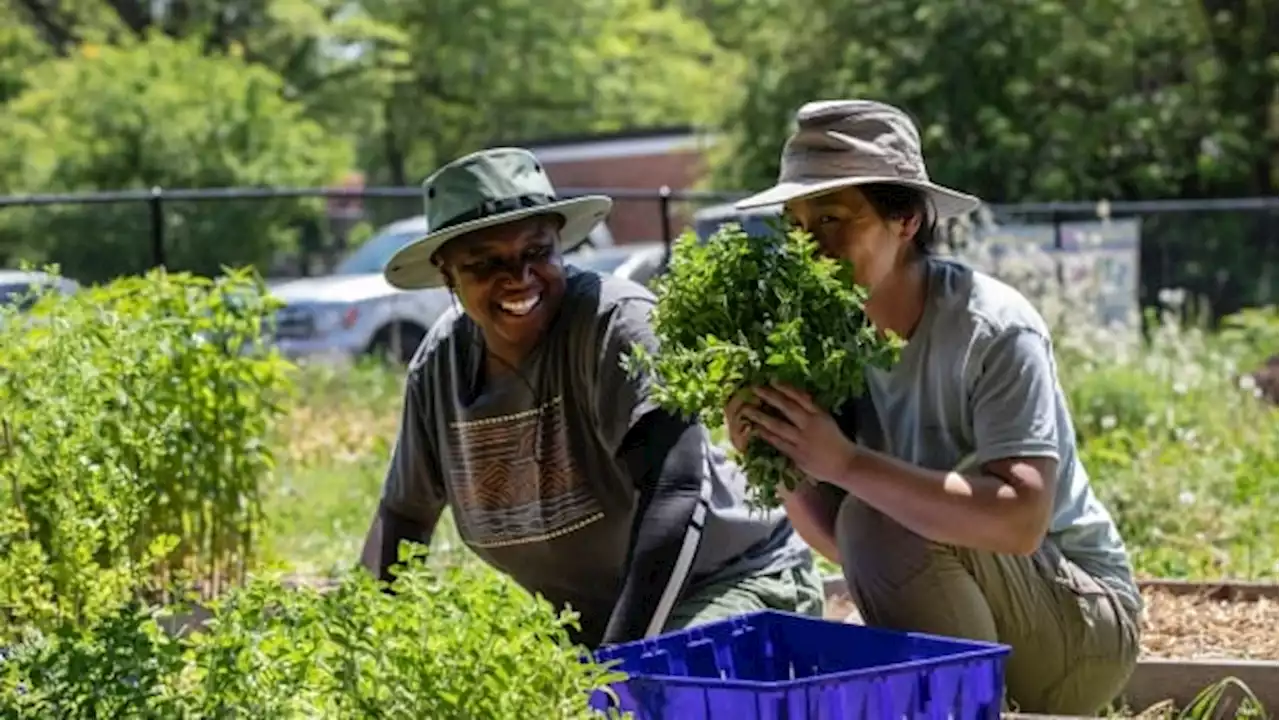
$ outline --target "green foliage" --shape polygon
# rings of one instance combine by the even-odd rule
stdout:
[[[773,184],[795,111],[805,102],[822,98],[860,97],[887,101],[910,112],[918,122],[931,178],[996,203],[1071,201],[1275,197],[1277,189],[1277,48],[1275,4],[1263,0],[1227,3],[1204,0],[1028,0],[1024,2],[818,0],[779,8],[741,48],[748,70],[734,101],[720,105],[724,141],[715,147],[710,187],[722,190],[753,189]],[[1275,214],[1235,211],[1149,214],[1143,217],[1143,303],[1155,305],[1154,290],[1172,285],[1212,299],[1217,314],[1276,301]],[[773,0],[748,0],[741,12],[756,13]],[[685,0],[696,7],[715,6],[711,0]]]
[[[1068,355],[1060,358],[1073,415],[1078,430],[1080,456],[1098,492],[1114,514],[1140,575],[1159,577],[1276,577],[1280,506],[1280,450],[1276,442],[1280,417],[1275,409],[1237,381],[1238,355],[1222,350],[1236,345],[1183,328],[1166,327],[1133,358],[1114,357],[1098,362]]]
[[[349,164],[347,144],[303,116],[303,105],[282,98],[282,80],[268,69],[235,58],[205,56],[200,43],[156,36],[119,46],[85,46],[76,54],[39,65],[25,72],[26,89],[0,108],[0,189],[12,193],[247,186],[314,186],[326,184]],[[0,250],[36,262],[55,262],[77,280],[99,281],[151,267],[151,217],[145,202],[8,209],[0,214]],[[217,207],[170,201],[165,208],[168,267],[213,276],[225,265],[265,267],[274,252],[288,242],[291,223],[305,214],[320,211],[314,200],[282,199],[219,203]]]
[[[1178,720],[1208,720],[1212,718],[1225,717],[1228,711],[1237,720],[1268,717],[1265,706],[1251,688],[1234,676],[1230,676],[1201,690],[1192,700],[1190,704],[1178,713]]]
[[[47,58],[49,53],[47,48],[41,43],[36,34],[29,26],[14,22],[4,22],[3,11],[0,11],[0,104],[4,103],[25,88],[24,73],[28,67]]]
[[[379,149],[394,148],[400,157],[385,157],[389,177],[411,183],[442,162],[488,144],[588,132],[689,124],[708,120],[716,103],[726,98],[738,69],[735,57],[722,51],[701,23],[692,22],[677,9],[639,0],[495,0],[480,6],[418,3],[401,0],[370,0],[364,4],[371,17],[402,30],[406,37],[407,66],[392,84]]]
[[[717,172],[721,187],[758,187],[774,179],[791,112],[814,98],[857,96],[884,99],[904,107],[918,118],[932,176],[996,202],[1047,200],[1275,194],[1276,38],[1265,32],[1264,3],[1249,1],[1210,14],[1201,0],[1089,0],[1084,9],[1055,0],[1015,3],[978,3],[944,0],[908,9],[901,3],[866,0],[824,0],[789,10],[787,19],[745,47],[752,69],[737,103],[723,106],[723,120],[732,137]],[[1116,21],[1141,16],[1141,23]]]
[[[289,588],[276,581],[258,580],[212,605],[213,616],[204,630],[174,638],[161,633],[154,614],[129,607],[87,628],[62,627],[56,634],[21,645],[0,667],[0,718],[37,718],[159,717],[176,719],[217,717],[336,718],[588,718],[588,692],[623,677],[583,658],[584,649],[571,644],[568,633],[577,617],[523,591],[510,580],[477,566],[430,570],[416,554],[401,556],[408,561],[389,595],[368,573],[355,569],[328,591]]]
[[[1217,338],[1222,347],[1234,356],[1239,358],[1239,369],[1244,372],[1251,372],[1259,368],[1280,350],[1280,316],[1275,305],[1266,307],[1246,309],[1228,316],[1221,321]]]
[[[46,295],[25,315],[0,312],[0,544],[0,638],[24,625],[43,627],[63,618],[88,620],[127,597],[153,568],[165,576],[191,572],[210,593],[229,581],[237,581],[254,557],[261,487],[273,466],[272,448],[265,442],[287,386],[286,366],[272,354],[255,353],[263,318],[276,307],[256,278],[238,272],[215,281],[157,272],[64,296]]]
[[[773,379],[807,390],[820,406],[833,409],[864,391],[866,368],[886,368],[895,363],[900,342],[882,339],[863,312],[867,292],[854,284],[851,265],[821,256],[815,243],[804,231],[776,229],[769,237],[751,238],[736,225],[725,225],[704,244],[689,232],[673,246],[669,272],[657,280],[658,303],[653,322],[660,346],[656,356],[639,346],[627,359],[631,371],[651,374],[654,379],[654,400],[663,407],[709,423],[738,389],[763,386]],[[775,491],[781,486],[792,490],[802,478],[783,456],[758,438],[753,440],[742,462],[756,492],[755,501],[764,506],[776,505]]]

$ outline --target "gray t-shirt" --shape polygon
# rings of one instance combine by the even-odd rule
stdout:
[[[879,427],[878,449],[919,466],[936,470],[973,470],[992,460],[1010,457],[1052,457],[1059,467],[1049,535],[1065,556],[1116,591],[1131,608],[1141,604],[1124,545],[1111,516],[1092,491],[1087,471],[1078,459],[1073,425],[1059,381],[1048,328],[1040,315],[1024,296],[999,280],[950,260],[929,259],[928,293],[924,313],[898,364],[888,371],[870,370],[867,382]]]
[[[450,506],[462,538],[483,560],[558,606],[568,602],[581,614],[582,642],[598,641],[620,596],[640,493],[618,456],[625,435],[653,408],[646,379],[629,377],[620,364],[635,342],[657,347],[648,317],[656,299],[639,284],[570,268],[566,296],[542,343],[515,373],[479,381],[484,353],[481,332],[463,312],[451,309],[435,324],[411,365],[404,420],[383,492],[383,503],[392,511],[432,528],[443,507]],[[811,553],[780,512],[750,513],[744,503],[745,478],[702,430],[706,474],[702,492],[709,508],[684,595],[702,585],[756,571],[771,572],[810,562]],[[682,584],[684,577],[674,577],[663,585]],[[652,587],[653,594],[668,592],[667,587]]]

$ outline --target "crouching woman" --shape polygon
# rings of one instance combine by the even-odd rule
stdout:
[[[363,558],[366,565],[385,579],[402,540],[428,544],[442,510],[450,508],[463,541],[484,561],[557,606],[571,605],[580,615],[581,630],[574,639],[589,646],[630,640],[765,608],[820,615],[823,599],[811,552],[782,513],[751,513],[744,502],[745,478],[711,442],[705,428],[658,409],[650,398],[646,378],[629,376],[620,363],[636,342],[655,348],[649,317],[655,297],[636,283],[583,271],[566,264],[561,251],[579,244],[612,207],[606,196],[559,199],[535,157],[521,149],[492,149],[461,158],[439,170],[423,184],[430,234],[400,250],[388,263],[384,273],[390,284],[407,290],[447,286],[460,306],[437,321],[409,366],[401,426]]]
[[[786,498],[785,507],[796,529],[819,551],[842,566],[854,600],[868,625],[1007,643],[1013,649],[1007,668],[1008,699],[1024,711],[1087,716],[1104,707],[1122,690],[1136,662],[1141,603],[1124,545],[1109,512],[1097,498],[1078,454],[1072,422],[1058,378],[1049,330],[1032,304],[1016,290],[972,268],[929,255],[936,220],[975,210],[977,199],[929,181],[914,123],[900,110],[874,101],[813,102],[800,110],[796,131],[783,150],[778,186],[739,203],[743,207],[783,204],[793,221],[814,235],[826,254],[853,262],[855,281],[868,290],[867,315],[877,328],[908,340],[895,368],[868,371],[868,399],[830,414],[793,387],[760,387],[752,403],[737,399],[726,409],[734,444],[742,448],[753,432],[772,444],[814,480]]]

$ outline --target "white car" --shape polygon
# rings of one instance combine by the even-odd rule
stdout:
[[[17,305],[19,311],[27,310],[43,288],[66,295],[73,294],[79,290],[79,284],[71,279],[36,271],[10,270],[0,269],[0,305]]]
[[[275,319],[273,331],[275,344],[283,355],[293,358],[324,356],[352,358],[372,354],[408,362],[431,326],[452,302],[451,293],[445,288],[405,291],[390,286],[382,277],[383,268],[397,250],[428,232],[425,216],[416,216],[387,225],[342,260],[331,275],[268,283],[270,292],[285,303]],[[605,224],[594,228],[588,241],[597,246],[612,245],[612,238]]]
[[[665,269],[666,249],[663,243],[656,242],[632,243],[603,248],[586,247],[566,254],[565,261],[581,269],[625,278],[646,286]]]
[[[784,209],[782,205],[778,204],[742,210],[735,208],[732,203],[728,203],[704,208],[694,213],[693,226],[696,234],[701,241],[705,241],[719,229],[721,225],[732,222],[740,225],[750,235],[770,233],[769,223],[778,219],[782,216]]]

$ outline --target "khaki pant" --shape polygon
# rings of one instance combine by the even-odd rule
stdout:
[[[824,605],[823,583],[812,562],[799,567],[772,573],[751,575],[724,581],[696,589],[673,610],[663,632],[667,632],[726,619],[756,611],[770,609],[822,617]]]
[[[945,546],[926,540],[850,495],[842,503],[836,524],[837,539],[850,591],[866,625],[1002,643],[1012,647],[1006,667],[1007,704],[1023,712],[1070,715],[1092,715],[1106,706],[1122,691],[1134,667],[1139,650],[1138,608],[1126,608],[1115,594],[1062,555],[1049,541],[1031,556],[1010,556]]]

